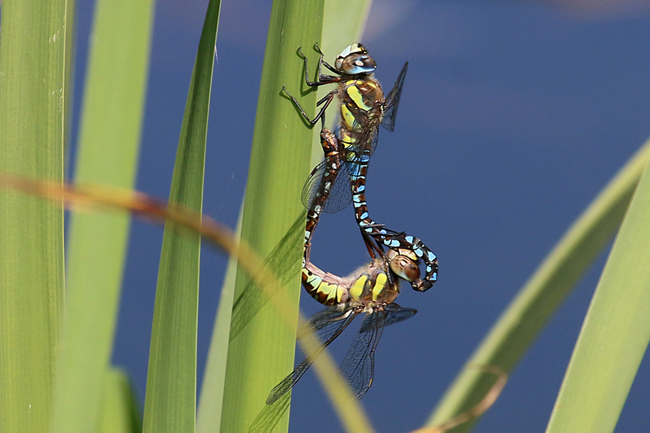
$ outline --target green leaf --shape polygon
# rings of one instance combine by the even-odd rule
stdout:
[[[0,432],[42,433],[48,430],[52,414],[52,397],[55,359],[64,294],[63,243],[63,207],[34,197],[0,190],[0,327]],[[0,171],[33,178],[63,181],[63,154],[68,108],[66,104],[69,40],[72,29],[67,12],[74,9],[74,3],[63,0],[45,1],[5,1],[2,5],[0,33]]]
[[[200,235],[168,222],[165,227],[155,302],[144,416],[143,432],[191,432],[195,431],[196,409],[196,345],[197,341]],[[209,106],[220,6],[220,0],[211,0],[208,6],[189,91],[177,154],[169,202],[200,213],[202,207],[205,152]]]
[[[222,288],[210,346],[200,395],[196,429],[198,433],[207,433],[218,431],[221,421],[224,389],[228,352],[228,347],[234,295],[235,281],[237,270],[237,258],[231,254],[228,264]],[[238,220],[236,238],[240,239],[241,222],[243,210],[242,206]]]
[[[345,47],[355,42],[359,42],[361,38],[370,9],[372,2],[371,0],[359,0],[355,1],[345,0],[328,0],[325,11],[322,36],[322,40],[320,46],[324,53],[329,56],[330,60],[334,59]],[[324,87],[322,92],[327,93],[327,91]],[[345,14],[340,12],[345,10]]]
[[[337,55],[346,47],[352,43],[360,41],[370,9],[372,0],[359,0],[355,1],[345,0],[328,0],[324,14],[322,35],[319,45],[326,56],[325,60],[332,64]],[[311,163],[313,167],[323,160],[323,151],[320,142],[320,128],[313,128]],[[337,118],[336,104],[332,104],[327,116],[329,127],[333,126]],[[320,86],[317,95],[318,101],[333,89],[326,86]]]
[[[350,12],[345,14],[349,19],[349,25],[339,26],[331,26],[323,30],[323,40],[309,40],[305,46],[298,40],[295,47],[302,46],[308,56],[315,41],[327,45],[342,45],[331,52],[335,53],[358,38],[369,7],[369,1],[364,1],[345,4],[338,0],[329,4],[324,18],[333,24],[340,14],[336,12],[344,7]],[[331,359],[323,354],[315,364],[315,369],[336,402],[335,406],[344,423],[352,431],[370,431],[369,423],[358,404],[350,402],[350,396]],[[294,221],[286,236],[271,250],[264,265],[279,276],[281,284],[285,285],[293,281],[292,277],[296,272],[292,266],[290,257],[296,257],[294,247],[301,248],[303,239],[302,234],[305,221],[304,211]],[[267,302],[266,298],[248,282],[245,287],[239,290],[232,316],[231,339],[236,339],[240,332]],[[318,127],[311,132],[315,138],[317,160],[322,158],[322,152],[318,138]],[[269,384],[259,387],[264,402],[270,388]],[[288,367],[273,370],[277,377],[281,377],[288,372]],[[293,352],[293,342],[284,346],[291,355]],[[277,319],[274,319],[264,326],[277,326]],[[219,431],[215,428],[209,429],[210,424],[205,423],[206,431]],[[298,81],[304,87],[302,73]],[[265,337],[260,337],[260,344],[264,344]],[[278,430],[286,429],[286,423],[284,427],[278,427]],[[285,323],[292,320],[285,317]],[[301,21],[293,20],[295,25]],[[222,352],[215,359],[223,356]],[[301,66],[298,58],[296,64]],[[224,309],[220,304],[220,312]],[[280,347],[272,343],[272,347]],[[229,289],[224,285],[224,291]],[[277,298],[282,298],[278,293]]]
[[[570,228],[545,259],[494,326],[446,393],[428,422],[428,426],[435,426],[475,405],[485,394],[496,379],[492,376],[467,367],[471,365],[495,365],[507,372],[512,371],[555,312],[609,242],[622,221],[639,179],[650,159],[650,140],[637,153],[603,190]],[[468,423],[451,430],[457,432],[469,431],[474,423]]]
[[[113,368],[107,371],[104,375],[105,382],[103,390],[101,409],[97,431],[101,433],[140,433],[142,429],[139,410],[135,396],[132,384],[127,375],[121,369]]]
[[[125,214],[74,214],[71,219],[68,249],[67,306],[62,332],[62,348],[57,366],[58,378],[54,400],[55,404],[54,432],[78,433],[94,432],[97,427],[100,400],[110,359],[129,230],[129,217]],[[100,0],[96,5],[91,48],[76,165],[75,182],[102,184],[132,189],[135,182],[146,86],[153,5],[151,0],[134,2],[129,0],[106,1]]]
[[[309,156],[312,131],[305,126],[292,104],[283,96],[281,89],[285,84],[297,94],[304,88],[302,62],[295,52],[298,47],[311,47],[321,34],[323,10],[323,1],[274,1],[272,9],[259,97],[242,227],[242,238],[249,242],[264,258],[270,253],[303,210],[299,199],[303,183],[309,171]],[[246,432],[251,422],[264,406],[269,390],[292,369],[296,329],[288,330],[284,320],[296,323],[300,285],[298,276],[300,267],[301,245],[297,244],[287,254],[287,263],[295,278],[292,284],[281,287],[295,316],[281,319],[269,304],[265,305],[230,342],[228,355],[221,432]],[[235,292],[235,302],[241,297],[250,279],[243,271],[238,271]],[[316,93],[310,91],[303,99],[306,107],[315,107]],[[312,50],[304,50],[313,62],[318,58]],[[279,428],[286,430],[286,416]],[[240,303],[240,308],[246,308],[246,304]]]
[[[613,432],[639,366],[650,341],[650,315],[647,310],[650,303],[650,267],[648,261],[650,250],[650,169],[646,168],[637,188],[614,244],[584,322],[546,432]]]

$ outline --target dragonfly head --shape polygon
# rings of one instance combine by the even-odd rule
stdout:
[[[369,56],[366,49],[359,43],[353,43],[345,48],[337,57],[335,61],[335,68],[342,73],[350,75],[363,74],[368,74],[373,72],[376,68],[376,64],[373,58]]]
[[[398,276],[410,283],[413,289],[419,292],[423,292],[431,288],[435,280],[432,281],[428,278],[422,280],[420,271],[418,255],[411,249],[405,248],[392,248],[386,252],[386,257],[390,265],[391,270]],[[436,270],[437,268],[437,261],[436,263]]]
[[[391,249],[386,252],[386,258],[388,259],[391,270],[398,276],[411,283],[420,279],[420,271],[416,256],[415,260],[410,256],[414,255],[411,250],[398,248],[400,249]]]

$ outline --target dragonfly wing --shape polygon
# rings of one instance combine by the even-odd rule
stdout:
[[[301,200],[306,209],[311,209],[315,199],[317,198],[318,191],[321,185],[322,180],[326,170],[326,161],[322,161],[313,169],[308,178],[303,188],[301,196]]]
[[[365,317],[360,330],[355,337],[341,365],[341,372],[346,378],[351,388],[356,399],[362,398],[368,390],[372,384],[374,372],[374,354],[382,334],[385,322],[386,312],[375,312]]]
[[[351,309],[343,310],[339,310],[333,307],[321,311],[310,318],[309,323],[316,330],[318,338],[322,343],[321,348],[311,357],[304,357],[295,369],[278,384],[272,389],[266,401],[267,406],[273,404],[292,388],[310,367],[316,357],[326,347],[340,335],[343,331],[354,319],[358,313]],[[300,331],[304,336],[305,330]]]
[[[402,307],[395,303],[390,303],[385,308],[386,316],[384,326],[387,326],[395,324],[412,317],[417,313],[417,310],[412,308],[406,308]],[[360,332],[368,332],[362,327]]]
[[[327,170],[327,161],[323,161],[313,170],[306,182],[302,192],[302,203],[308,209],[313,209],[314,204],[320,204],[325,212],[330,213],[335,213],[347,207],[351,201],[350,181],[345,171],[340,169],[337,171],[336,176],[330,187],[329,192],[324,194],[323,176]]]
[[[303,210],[283,237],[268,255],[257,275],[259,276],[263,270],[272,270],[275,274],[279,283],[283,285],[287,284],[294,279],[300,268],[300,262],[291,260],[302,249],[301,242],[304,238],[306,214]],[[234,301],[232,313],[230,339],[232,341],[268,301],[269,299],[257,285],[255,279],[251,279],[240,294]]]
[[[403,67],[397,79],[393,88],[385,99],[384,106],[382,124],[387,130],[392,131],[394,130],[397,111],[406,74],[408,67],[408,62],[406,62]]]
[[[324,208],[325,212],[330,213],[335,213],[347,207],[352,200],[352,194],[350,184],[350,180],[344,167],[342,169],[338,171],[336,178],[331,188],[330,196],[326,202]]]
[[[375,151],[377,146],[378,140],[379,131],[377,126],[372,132],[372,136],[368,137],[368,142],[370,143],[368,148],[369,150],[369,155],[373,155]]]
[[[249,428],[249,433],[267,433],[273,430],[273,429],[288,408],[290,403],[290,393],[286,393],[275,402],[275,404],[270,405],[266,404],[262,410],[257,416]]]

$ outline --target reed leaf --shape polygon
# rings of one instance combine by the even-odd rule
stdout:
[[[280,92],[284,84],[300,90],[303,76],[296,50],[299,46],[310,46],[320,37],[322,25],[323,1],[304,2],[298,0],[274,1],[272,10],[261,82],[241,232],[243,238],[265,258],[275,247],[303,211],[299,199],[302,186],[308,172],[310,147],[299,144],[311,142],[312,132],[304,125],[293,106]],[[266,303],[230,341],[224,390],[221,432],[246,432],[251,422],[262,408],[270,389],[292,369],[296,330],[288,330],[284,320]],[[283,318],[296,324],[299,294],[300,244],[296,243],[290,248],[286,258],[293,283],[277,289],[283,291],[294,316]],[[238,270],[235,287],[233,316],[237,315],[237,309],[247,310],[246,302],[238,302],[249,285],[249,277]],[[316,92],[309,92],[304,99],[306,107],[315,107]],[[286,417],[280,424],[279,431],[286,430]],[[317,58],[310,49],[307,54],[314,62]]]
[[[547,429],[547,433],[566,432],[613,432],[642,359],[650,341],[650,316],[647,309],[650,304],[650,268],[646,260],[650,255],[650,170],[646,167],[612,248],[584,322]]]
[[[143,432],[194,432],[196,419],[196,358],[200,247],[201,236],[195,232],[184,229],[172,222],[167,222],[164,233],[154,311],[143,427]],[[202,209],[207,127],[220,7],[220,0],[210,0],[208,7],[190,85],[177,153],[170,195],[170,203],[199,213]]]
[[[52,398],[56,351],[58,343],[64,292],[63,225],[63,206],[7,191],[0,191],[0,323],[0,432],[41,433],[48,430],[52,415]],[[68,108],[67,102],[70,47],[72,24],[67,12],[74,9],[74,3],[63,0],[33,1],[5,1],[2,5],[0,31],[0,172],[8,172],[32,178],[46,178],[60,183],[63,178],[63,159]]]
[[[102,433],[140,433],[142,430],[142,426],[140,414],[132,385],[126,373],[116,368],[111,368],[104,375],[105,383],[103,389],[99,427],[95,431]]]
[[[559,307],[609,242],[620,225],[643,171],[650,160],[650,141],[648,141],[618,173],[573,224],[545,259],[501,316],[448,390],[428,421],[426,425],[435,426],[476,404],[489,389],[495,378],[467,367],[473,365],[495,365],[507,372],[512,371]],[[453,433],[470,431],[474,423],[468,423],[453,429]]]
[[[67,254],[67,285],[66,313],[62,331],[62,349],[58,360],[53,431],[70,433],[95,431],[98,427],[101,399],[111,356],[129,231],[129,217],[125,214],[87,214],[76,213],[71,216]],[[82,116],[80,136],[77,151],[75,181],[79,183],[96,183],[132,189],[135,183],[146,89],[153,6],[152,0],[134,2],[127,0],[108,1],[100,0],[96,4]]]

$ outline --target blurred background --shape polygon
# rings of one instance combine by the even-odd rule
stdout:
[[[405,61],[410,61],[394,133],[383,130],[369,173],[367,198],[373,219],[421,238],[440,258],[440,280],[425,295],[405,288],[398,303],[420,310],[414,318],[386,329],[377,352],[374,385],[362,401],[379,432],[407,432],[420,426],[491,325],[571,223],[650,134],[650,2],[638,0],[472,1],[374,1],[362,41],[378,63],[376,74],[388,92]],[[222,4],[207,150],[205,212],[234,228],[244,192],[271,0],[241,0]],[[159,0],[157,5],[138,188],[155,196],[167,198],[190,77],[207,4],[206,0]],[[503,393],[475,431],[544,431],[604,260],[604,255],[560,310],[512,376]],[[113,361],[132,374],[141,402],[144,397],[150,333],[162,229],[134,221]],[[324,217],[315,235],[312,259],[322,269],[344,276],[368,260],[350,208]],[[294,390],[291,426],[293,432],[336,432],[342,430],[314,376],[309,372]],[[226,261],[222,254],[205,247],[202,262],[199,337],[199,384],[202,376]],[[618,424],[618,432],[647,432],[650,427],[650,365],[644,360]],[[78,120],[94,2],[80,0],[75,115]],[[340,360],[352,335],[344,336],[331,347]],[[317,312],[321,306],[305,296],[302,303],[307,314]],[[325,53],[330,63],[339,52]],[[295,68],[303,67],[297,56]]]

